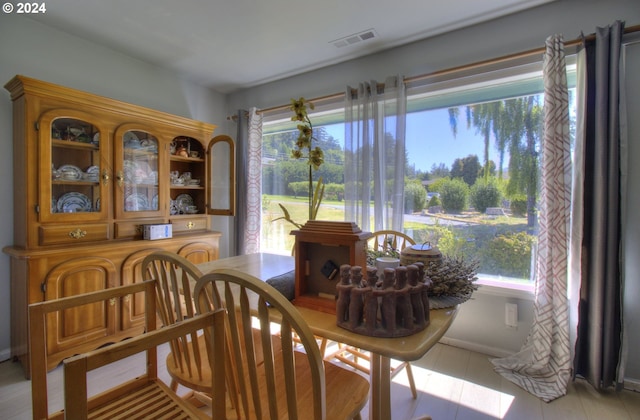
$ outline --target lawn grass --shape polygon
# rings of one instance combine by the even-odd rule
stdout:
[[[458,240],[456,247],[467,255],[480,255],[492,240],[500,235],[506,235],[527,230],[526,218],[509,216],[489,216],[476,212],[464,212],[460,214],[441,214],[436,216],[441,220],[445,219],[466,222],[464,226],[451,226],[445,227],[444,223],[435,225],[406,220],[403,227],[405,232],[410,232],[417,242],[426,242],[438,237],[437,229],[449,229]],[[263,243],[263,247],[270,249],[277,249],[287,252],[292,249],[295,241],[290,232],[298,228],[282,218],[284,214],[279,204],[284,205],[292,220],[303,225],[308,220],[308,200],[305,196],[296,198],[289,196],[269,196],[265,195],[263,199],[263,218],[262,222],[263,236],[268,243]],[[318,212],[318,220],[344,221],[344,201],[324,200]],[[493,265],[491,261],[481,261],[481,269],[488,274],[503,274],[489,268]]]

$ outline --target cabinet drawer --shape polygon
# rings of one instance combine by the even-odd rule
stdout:
[[[81,224],[53,226],[39,226],[39,237],[40,245],[44,245],[65,244],[105,240],[109,239],[109,226],[106,222],[99,224]]]
[[[182,216],[179,218],[175,218],[169,220],[172,225],[172,230],[174,234],[184,232],[188,232],[204,230],[208,229],[208,216],[204,215],[205,216]]]
[[[129,238],[142,239],[143,235],[143,228],[144,224],[161,224],[166,223],[164,219],[153,219],[149,220],[130,222],[119,222],[115,223],[115,239]]]

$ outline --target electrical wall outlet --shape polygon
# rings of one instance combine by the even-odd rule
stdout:
[[[513,303],[506,303],[505,308],[505,323],[507,327],[513,328],[517,328],[518,324],[518,308],[517,304]]]

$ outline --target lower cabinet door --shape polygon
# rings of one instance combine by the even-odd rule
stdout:
[[[114,301],[93,303],[64,311],[57,315],[52,313],[47,320],[47,331],[48,363],[50,367],[55,366],[64,358],[77,353],[89,343],[113,335],[116,329],[116,310],[118,302]],[[116,267],[110,259],[97,257],[80,257],[68,259],[54,267],[46,275],[43,285],[45,301],[102,290],[115,286],[118,282],[118,275]]]
[[[128,332],[134,336],[144,331],[145,321],[145,302],[143,293],[139,293],[133,296],[125,296],[122,300],[121,305],[120,324],[120,330]],[[121,274],[122,284],[125,285],[141,282],[145,279],[145,274],[142,270],[142,263],[145,257],[150,254],[164,249],[160,247],[152,247],[143,250],[137,251],[127,257],[122,264]]]
[[[217,238],[215,238],[215,245],[210,242],[193,242],[183,246],[177,253],[182,256],[194,264],[202,263],[210,261],[217,260],[219,256],[219,247],[217,242]]]

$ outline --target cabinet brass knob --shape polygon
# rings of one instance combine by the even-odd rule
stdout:
[[[110,176],[107,170],[103,170],[102,177],[103,183],[104,185],[108,185],[110,178]]]
[[[125,295],[123,299],[124,299],[124,302],[128,303],[130,301],[131,297],[131,296],[132,295],[129,294]]]
[[[68,233],[71,238],[77,239],[80,239],[84,237],[88,233],[84,230],[80,230],[82,229],[78,228],[74,230]]]
[[[191,221],[189,222],[188,222],[186,226],[188,230],[189,229],[193,229],[195,227],[195,223]]]
[[[110,306],[114,306],[116,302],[116,298],[110,298],[109,301]]]
[[[123,187],[122,186],[124,182],[124,175],[122,171],[118,171],[116,178],[119,187]]]

